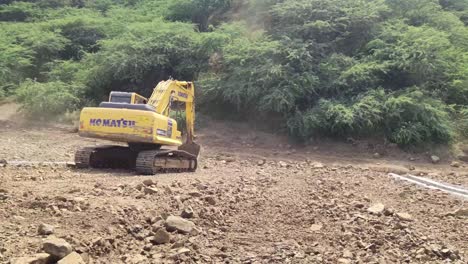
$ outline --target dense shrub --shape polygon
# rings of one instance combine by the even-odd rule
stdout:
[[[40,0],[36,1],[1,1],[0,9],[0,96],[16,95],[28,113],[55,115],[104,100],[111,90],[135,91],[148,96],[157,82],[170,77],[197,81],[197,108],[217,116],[256,121],[279,131],[288,131],[292,137],[305,141],[315,136],[352,137],[379,136],[403,146],[430,143],[445,143],[467,134],[468,80],[468,3],[462,0],[253,0],[246,1],[229,0]]]
[[[62,82],[57,82],[39,83],[31,80],[27,80],[18,88],[16,92],[18,100],[22,105],[22,109],[29,115],[33,117],[39,117],[52,118],[58,115],[64,114],[67,110],[74,109],[77,107],[79,100],[75,94],[77,88],[66,84]]]

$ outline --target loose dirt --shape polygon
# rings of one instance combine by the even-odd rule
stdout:
[[[454,168],[449,166],[450,160],[444,160],[438,165],[431,165],[426,155],[411,155],[416,161],[408,161],[408,154],[392,150],[392,155],[374,158],[374,149],[364,149],[353,143],[335,148],[328,143],[319,144],[306,148],[293,148],[284,138],[264,133],[250,131],[240,125],[212,122],[199,131],[198,141],[203,145],[199,169],[196,173],[166,174],[144,177],[122,170],[79,170],[62,166],[44,165],[0,167],[0,263],[6,263],[19,257],[32,256],[44,252],[43,240],[51,236],[64,239],[85,263],[401,263],[440,263],[446,261],[457,263],[468,263],[468,217],[466,201],[438,191],[425,189],[389,177],[388,172],[412,173],[454,184],[468,185],[467,164]],[[104,143],[80,138],[68,128],[13,126],[0,126],[0,160],[57,161],[72,161],[74,151],[79,147]]]

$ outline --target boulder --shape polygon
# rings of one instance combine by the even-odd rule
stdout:
[[[403,221],[413,221],[413,219],[411,215],[407,213],[398,213],[396,214],[399,219]]]
[[[152,179],[147,179],[143,181],[143,183],[142,181],[143,185],[148,186],[156,185],[155,182],[154,183]]]
[[[85,262],[82,258],[81,255],[75,252],[72,252],[56,263],[59,264],[85,264]]]
[[[185,208],[184,208],[182,212],[181,213],[181,217],[184,218],[192,218],[194,217],[194,213],[193,209],[189,206]]]
[[[180,217],[171,215],[166,219],[165,226],[167,230],[167,231],[171,232],[175,231],[186,234],[191,232],[195,227],[194,223],[188,220],[184,219]]]
[[[315,232],[320,231],[323,227],[323,225],[319,224],[313,224],[310,228],[311,231]]]
[[[375,214],[380,214],[384,211],[385,207],[382,203],[378,203],[374,204],[366,210],[370,213]]]
[[[151,237],[150,241],[151,243],[159,245],[160,244],[165,244],[170,242],[170,235],[166,230],[162,229],[158,229],[154,236],[152,237]]]
[[[38,228],[38,234],[41,235],[49,235],[54,233],[54,226],[47,224],[41,223]]]
[[[432,155],[431,158],[432,163],[434,163],[435,164],[440,162],[440,157],[436,156],[437,155]]]
[[[156,194],[160,191],[156,188],[152,187],[145,187],[144,189],[144,193],[147,194]]]
[[[58,259],[62,259],[63,258],[72,252],[72,246],[67,242],[63,239],[57,238],[53,236],[51,236],[46,239],[43,243],[43,250],[54,258]]]
[[[205,196],[205,200],[208,204],[212,205],[216,205],[216,201],[214,197],[212,196],[207,196],[206,198]]]

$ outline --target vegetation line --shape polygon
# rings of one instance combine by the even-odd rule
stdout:
[[[378,136],[401,146],[413,146],[437,143],[447,144],[468,138],[468,2],[464,0],[157,0],[46,0],[22,1],[2,0],[0,6],[0,97],[15,97],[22,105],[23,111],[33,118],[53,118],[105,100],[111,90],[135,91],[147,96],[158,81],[171,77],[181,80],[195,80],[198,89],[197,100],[198,109],[217,117],[250,121],[290,135],[297,140],[306,142],[312,138],[325,135],[341,138]]]

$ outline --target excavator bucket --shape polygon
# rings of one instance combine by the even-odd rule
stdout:
[[[189,153],[195,156],[196,157],[198,157],[201,149],[201,146],[198,144],[194,142],[187,142],[182,145],[178,147],[178,150],[181,150]]]

